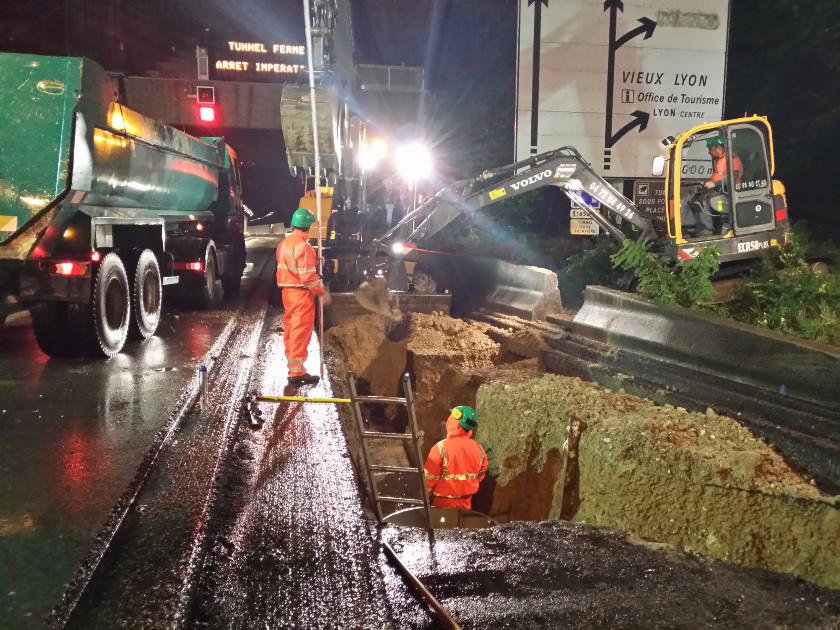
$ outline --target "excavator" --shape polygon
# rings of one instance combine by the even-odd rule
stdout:
[[[660,217],[643,211],[596,172],[574,147],[565,146],[515,163],[490,169],[471,179],[460,181],[444,188],[372,242],[364,269],[369,282],[356,298],[367,308],[385,314],[391,313],[384,282],[370,278],[382,277],[395,268],[394,259],[405,255],[405,244],[416,244],[440,231],[461,214],[474,212],[486,206],[527,193],[544,186],[557,186],[618,244],[629,238],[648,243],[652,252],[672,262],[694,258],[703,248],[713,245],[720,251],[721,274],[736,275],[765,251],[787,242],[789,227],[784,184],[772,178],[775,167],[771,126],[765,116],[746,117],[699,125],[663,141],[668,153],[653,159],[652,175],[665,178],[665,215]],[[727,171],[711,188],[707,187],[715,169],[706,146],[723,142]],[[621,229],[617,223],[628,222],[630,229]],[[388,258],[376,255],[384,251]],[[713,230],[701,229],[711,224]]]

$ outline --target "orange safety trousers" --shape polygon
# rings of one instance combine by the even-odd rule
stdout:
[[[307,348],[312,335],[315,318],[315,298],[310,290],[291,287],[284,287],[282,291],[282,300],[285,311],[283,317],[285,354],[288,362],[289,376],[297,376],[307,373],[304,364],[308,356]]]
[[[285,311],[283,319],[285,352],[288,362],[289,376],[298,376],[306,373],[304,363],[308,355],[307,349],[312,333],[315,317],[315,297],[324,294],[324,287],[317,273],[317,259],[314,249],[309,245],[307,233],[300,229],[295,229],[278,246],[276,254],[277,260],[277,270],[276,274],[277,286],[282,288],[282,299]]]

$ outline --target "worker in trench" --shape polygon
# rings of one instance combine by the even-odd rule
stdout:
[[[315,298],[319,296],[325,306],[330,303],[330,297],[323,284],[318,272],[318,260],[314,249],[308,242],[308,230],[316,219],[313,213],[306,209],[300,208],[294,212],[291,220],[292,232],[278,245],[276,253],[277,260],[276,283],[282,290],[282,300],[284,309],[283,324],[284,346],[288,364],[290,385],[314,384],[319,382],[320,376],[307,373],[304,364],[308,355],[307,348],[312,334],[315,318]]]
[[[486,473],[488,463],[485,451],[472,437],[477,427],[477,417],[474,410],[466,405],[452,408],[446,422],[446,438],[433,446],[425,463],[424,472],[427,486],[433,505],[438,506],[471,509],[471,501]]]

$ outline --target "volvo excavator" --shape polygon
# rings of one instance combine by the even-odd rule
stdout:
[[[715,245],[721,252],[722,266],[753,259],[763,250],[777,246],[785,241],[788,230],[787,206],[783,184],[773,179],[774,163],[771,126],[765,117],[753,116],[697,126],[669,140],[666,158],[654,161],[654,175],[665,175],[666,216],[658,217],[644,212],[596,172],[574,147],[568,146],[540,154],[513,164],[487,170],[473,179],[457,182],[439,192],[374,241],[374,248],[396,244],[394,238],[409,226],[414,226],[403,241],[418,243],[441,230],[459,215],[547,186],[557,186],[607,233],[620,243],[629,236],[603,212],[630,223],[638,241],[650,241],[652,250],[662,257],[675,261],[695,257],[704,246]],[[703,190],[713,171],[713,164],[706,151],[707,140],[721,137],[726,148],[727,172],[714,188]],[[707,213],[716,228],[711,235],[699,236],[700,212]],[[740,160],[741,168],[732,168],[733,158]]]
[[[362,269],[368,279],[364,305],[383,314],[391,311],[382,280],[373,280],[403,268],[395,262],[414,246],[442,229],[459,216],[545,186],[557,186],[618,244],[629,238],[648,243],[652,252],[671,262],[694,258],[703,248],[713,245],[719,249],[722,274],[738,274],[764,251],[787,242],[789,226],[784,185],[772,177],[775,168],[771,126],[765,117],[751,116],[700,125],[667,140],[667,154],[653,160],[653,175],[665,178],[665,216],[656,216],[643,211],[596,172],[574,147],[566,146],[511,164],[487,170],[474,178],[457,182],[443,189],[374,241]],[[711,188],[706,187],[715,169],[706,145],[724,141],[727,174]],[[404,289],[409,287],[388,281],[390,288]],[[713,226],[714,230],[701,230],[704,224]],[[623,222],[629,223],[629,230],[618,226]],[[704,212],[708,220],[701,221]]]

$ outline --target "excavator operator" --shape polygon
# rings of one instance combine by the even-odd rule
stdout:
[[[697,232],[695,236],[708,236],[714,233],[714,218],[717,211],[709,202],[709,198],[716,193],[721,192],[727,176],[727,164],[724,138],[718,137],[711,137],[706,140],[707,149],[713,161],[713,171],[710,178],[692,197],[689,204],[695,216],[702,228]],[[736,180],[740,182],[743,172],[743,168],[739,157],[734,155],[732,159]]]
[[[313,213],[306,209],[300,208],[294,212],[291,220],[292,232],[278,245],[276,253],[277,261],[276,281],[278,287],[282,288],[284,343],[289,372],[288,384],[314,384],[319,382],[319,376],[307,373],[304,364],[308,355],[307,348],[312,334],[315,317],[315,298],[320,296],[326,306],[331,301],[317,272],[317,255],[308,241],[308,230],[316,219]]]

